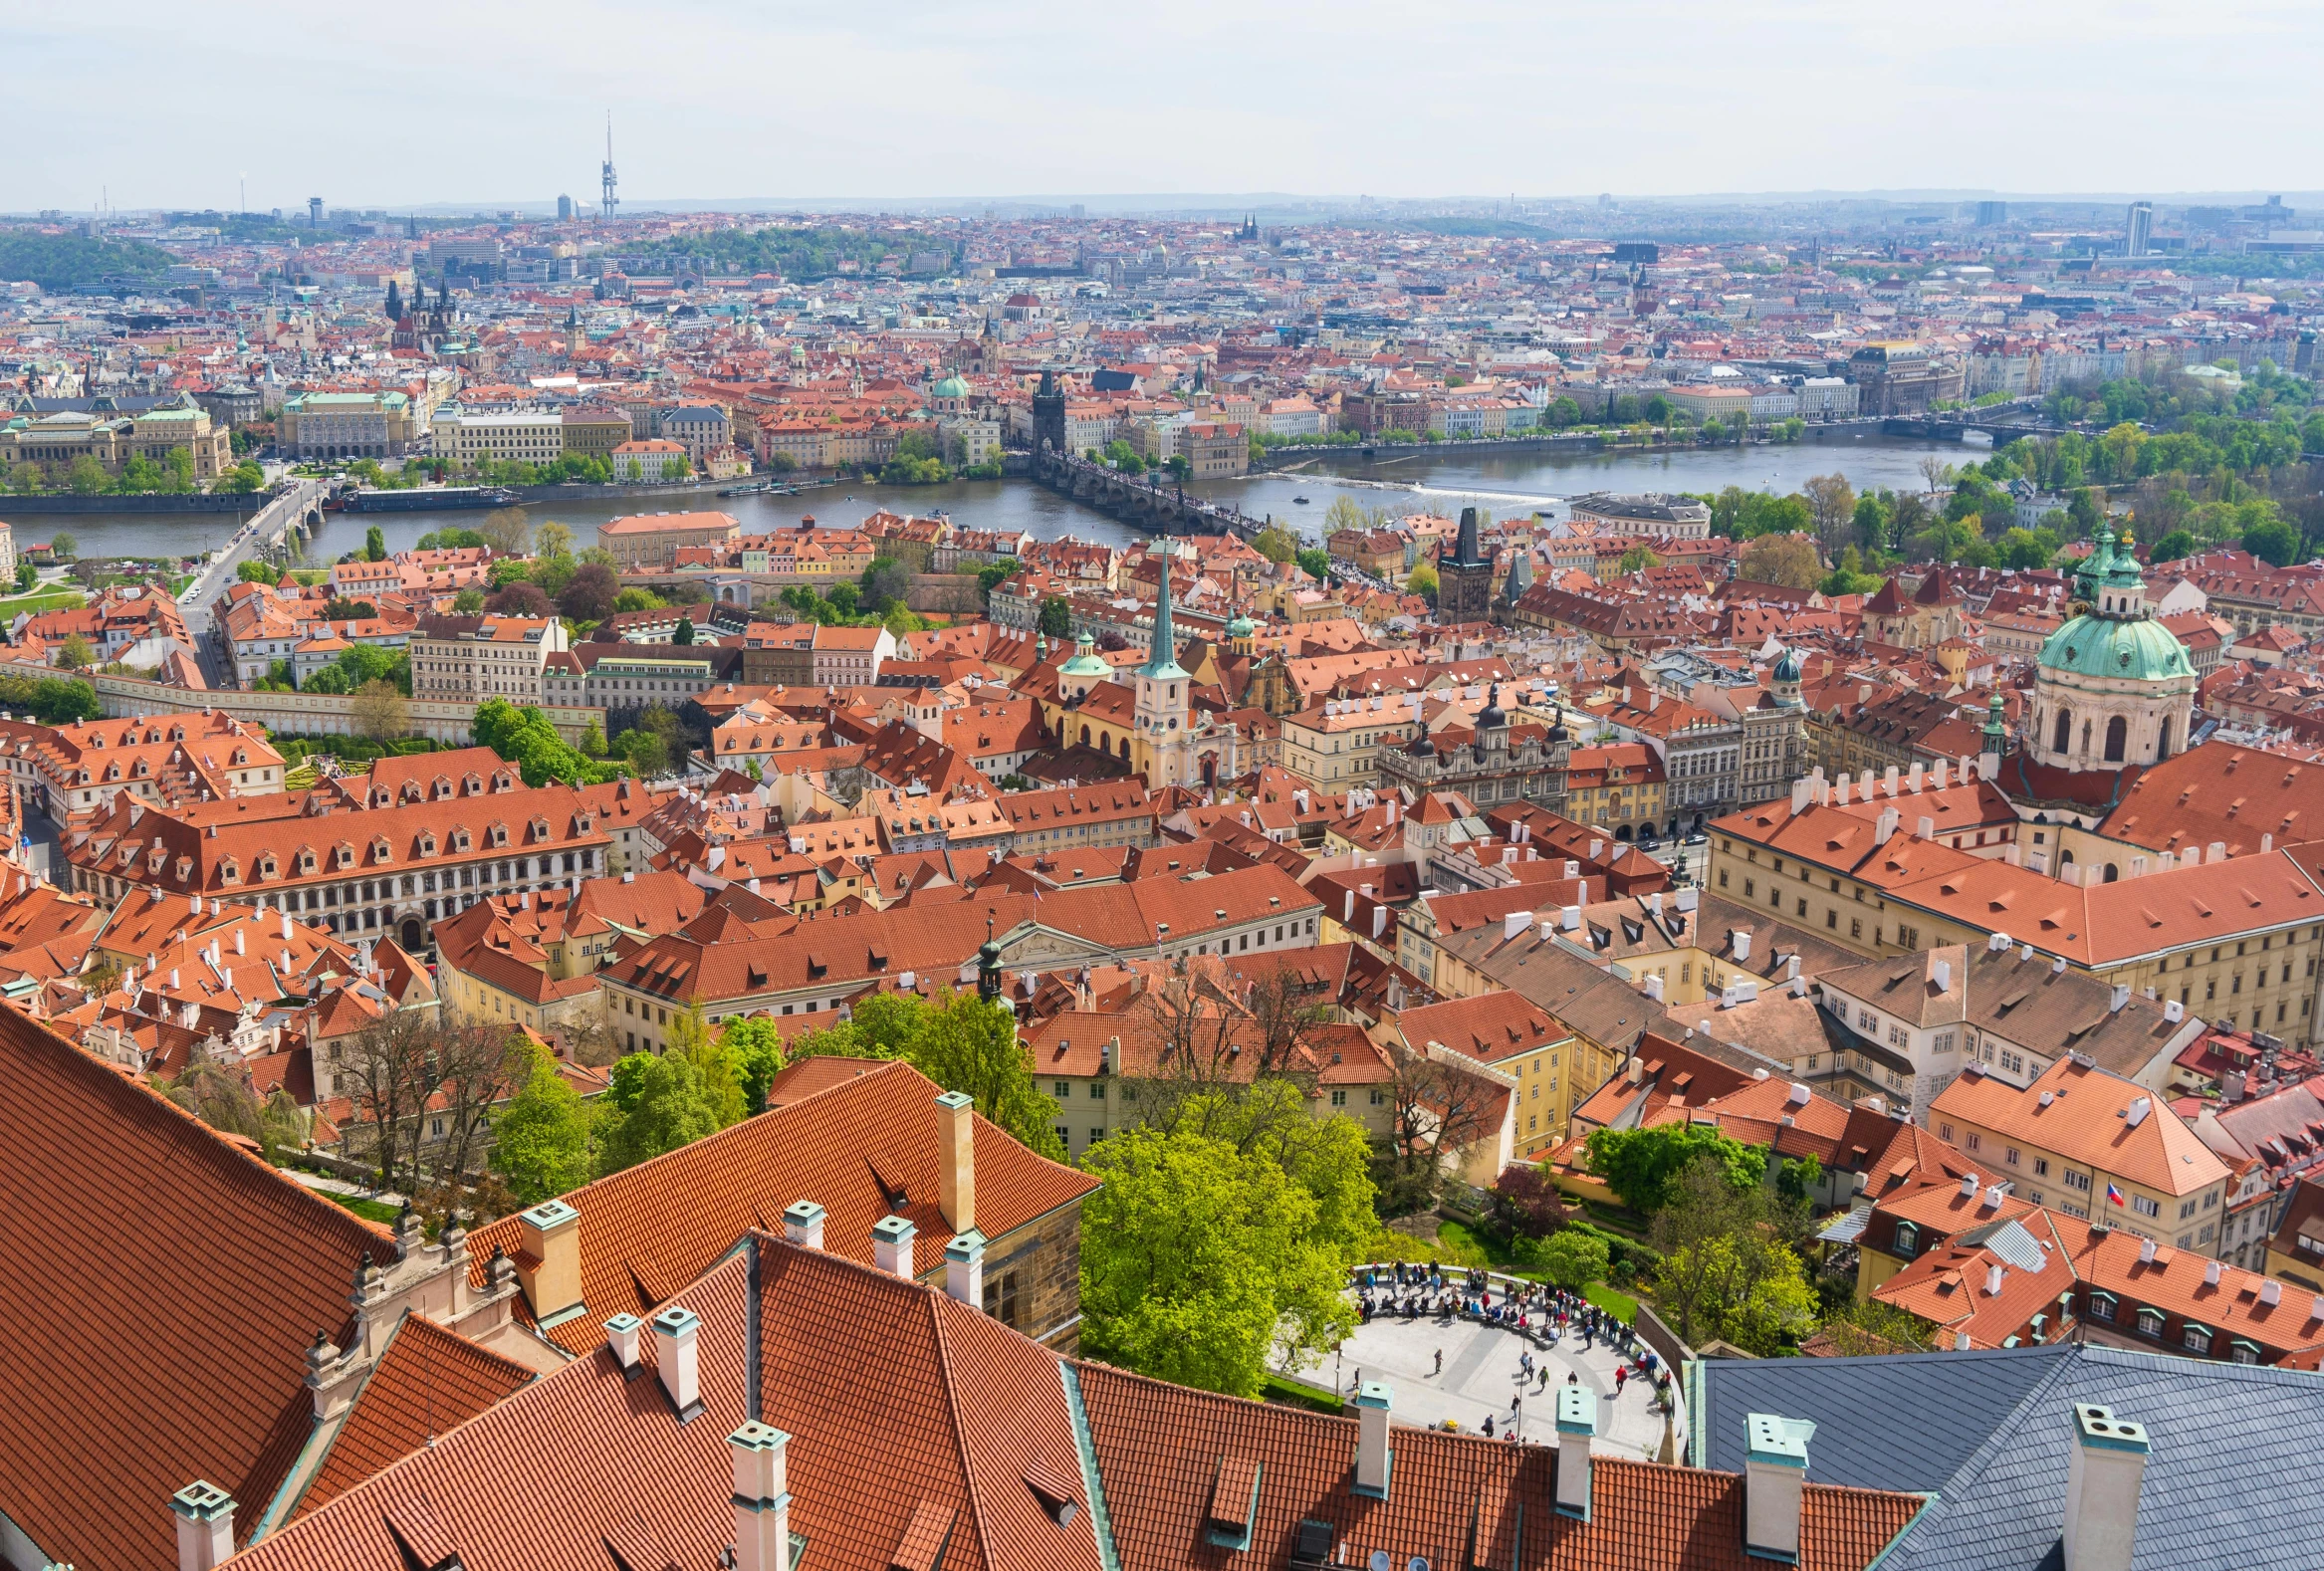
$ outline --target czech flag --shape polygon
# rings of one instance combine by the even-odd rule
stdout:
[[[2119,1207],[2125,1204],[2124,1197],[2117,1187],[2109,1183],[2106,1190],[2107,1198],[2110,1203]]]

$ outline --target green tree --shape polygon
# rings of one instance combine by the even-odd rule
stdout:
[[[88,639],[77,632],[68,635],[59,653],[59,663],[64,669],[76,671],[84,670],[95,662],[95,653]]]
[[[20,560],[16,566],[14,579],[18,592],[28,592],[36,586],[38,581],[38,568],[28,560]]]
[[[1319,582],[1325,581],[1329,576],[1330,564],[1328,553],[1323,547],[1300,548],[1295,560],[1300,570]]]
[[[1415,565],[1408,577],[1405,586],[1407,592],[1424,596],[1434,603],[1440,591],[1440,581],[1437,569],[1426,561]]]
[[[638,776],[650,779],[665,775],[671,766],[670,753],[666,741],[654,732],[638,727],[623,733],[614,743],[614,750]]]
[[[1085,1205],[1081,1270],[1086,1350],[1157,1378],[1245,1397],[1257,1396],[1272,1352],[1278,1346],[1295,1361],[1318,1358],[1354,1328],[1343,1290],[1346,1261],[1317,1239],[1317,1200],[1272,1160],[1202,1133],[1137,1127],[1114,1135],[1091,1151],[1083,1164],[1104,1185]]]
[[[1764,1169],[1764,1151],[1739,1143],[1708,1124],[1669,1123],[1636,1130],[1602,1129],[1591,1132],[1586,1142],[1591,1170],[1631,1208],[1647,1215],[1661,1211],[1669,1202],[1672,1184],[1698,1157],[1715,1156],[1724,1166],[1731,1182],[1737,1189],[1760,1183]]]
[[[2054,531],[2044,527],[2029,531],[2021,527],[2012,527],[2004,533],[1998,545],[2001,565],[2023,571],[2048,567],[2061,545]]]
[[[690,618],[682,613],[672,634],[673,646],[690,646],[695,642],[696,628]]]
[[[602,771],[560,738],[552,724],[539,708],[514,706],[496,697],[480,705],[471,725],[475,744],[488,747],[505,760],[518,765],[524,783],[535,787],[556,781],[568,784],[585,784],[603,778]]]
[[[1260,532],[1252,541],[1253,548],[1273,562],[1283,563],[1295,561],[1299,547],[1298,538],[1283,526],[1271,525]]]
[[[1015,1014],[1006,1005],[986,1003],[973,994],[945,991],[922,1009],[919,1026],[904,1055],[923,1073],[948,1090],[967,1093],[975,1099],[978,1112],[1032,1150],[1055,1160],[1064,1161],[1065,1151],[1055,1132],[1058,1104],[1035,1083],[1031,1056],[1017,1036]]]
[[[550,1054],[535,1045],[523,1046],[530,1059],[523,1089],[505,1105],[495,1120],[494,1166],[504,1175],[517,1199],[527,1207],[561,1195],[588,1180],[592,1171],[591,1132],[592,1110],[560,1075]]]
[[[1693,1342],[1699,1332],[1724,1339],[1757,1356],[1774,1356],[1815,1330],[1817,1301],[1797,1257],[1790,1248],[1744,1233],[1712,1235],[1664,1252],[1655,1270],[1654,1289],[1658,1304],[1678,1307],[1681,1339]]]
[[[2243,550],[2278,567],[2289,566],[2300,556],[2301,542],[2298,532],[2289,524],[2276,517],[2264,517],[2251,524],[2242,532],[2241,545]]]
[[[1824,572],[1813,544],[1808,540],[1789,535],[1768,535],[1751,540],[1740,554],[1739,573],[1744,579],[1805,589],[1814,587]]]
[[[1071,635],[1071,606],[1063,597],[1052,595],[1043,601],[1039,616],[1039,632],[1052,639],[1063,639]]]
[[[1588,1286],[1605,1278],[1610,1264],[1610,1246],[1604,1237],[1582,1228],[1568,1227],[1533,1244],[1530,1251],[1534,1264],[1553,1284],[1570,1292],[1581,1292]]]
[[[767,1110],[768,1089],[787,1063],[783,1040],[773,1020],[763,1016],[750,1016],[729,1021],[721,1041],[733,1058],[741,1080],[749,1113],[754,1116]]]
[[[73,560],[78,554],[78,544],[76,538],[66,531],[60,530],[52,534],[51,549],[54,556],[61,561]]]
[[[370,526],[366,531],[363,552],[364,560],[375,562],[385,561],[387,556],[382,529],[378,526]]]
[[[456,614],[467,616],[480,615],[485,608],[486,596],[482,589],[472,585],[461,590],[454,598],[453,607]]]
[[[2165,562],[2179,561],[2196,554],[2198,547],[2193,535],[2182,529],[2170,532],[2157,541],[2150,552],[2150,561],[2159,564]]]
[[[682,1052],[634,1053],[614,1063],[604,1109],[600,1109],[599,1173],[612,1173],[693,1142],[722,1128],[719,1093],[706,1083],[700,1064]]]
[[[1662,565],[1662,559],[1648,547],[1639,544],[1627,550],[1620,560],[1616,570],[1622,573],[1633,573]]]

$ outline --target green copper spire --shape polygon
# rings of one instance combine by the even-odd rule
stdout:
[[[1188,680],[1189,674],[1175,661],[1175,642],[1169,580],[1171,558],[1168,536],[1163,536],[1157,542],[1160,564],[1159,594],[1149,661],[1141,668],[1141,675],[1158,680]]]

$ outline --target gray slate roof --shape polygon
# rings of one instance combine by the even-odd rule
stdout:
[[[1819,1482],[1926,1491],[1935,1496],[1882,1563],[1883,1571],[2029,1571],[2057,1564],[2070,1453],[2070,1403],[2097,1403],[2147,1427],[2153,1449],[2143,1479],[2133,1571],[2231,1571],[2315,1565],[2324,1517],[2324,1375],[2090,1346],[2064,1346],[1867,1358],[1706,1362],[1689,1368],[1689,1395],[1699,1465],[1742,1470],[1746,1412],[1815,1420],[1808,1475]]]

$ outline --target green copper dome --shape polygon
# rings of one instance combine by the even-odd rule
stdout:
[[[1247,615],[1238,615],[1228,624],[1226,631],[1229,637],[1241,638],[1253,636],[1256,631],[1256,623]]]
[[[1110,678],[1113,673],[1112,665],[1096,652],[1093,636],[1085,631],[1078,640],[1075,655],[1059,669],[1062,675]]]
[[[2046,671],[2095,678],[2161,680],[2192,675],[2194,670],[2183,644],[2169,630],[2150,618],[2124,619],[2088,614],[2076,617],[2050,636],[2040,651],[2036,663]]]
[[[969,397],[971,393],[970,385],[956,374],[947,376],[936,382],[931,391],[932,397],[954,399]]]

